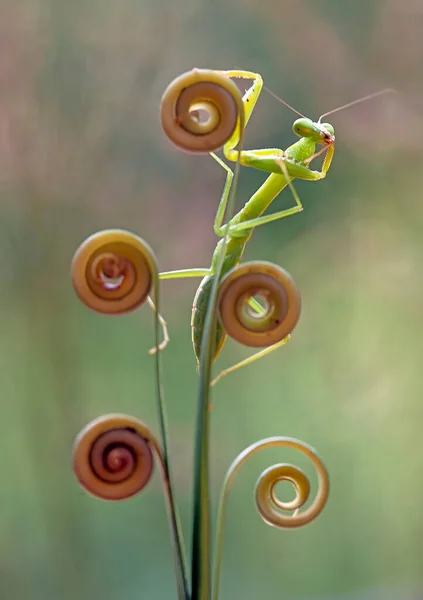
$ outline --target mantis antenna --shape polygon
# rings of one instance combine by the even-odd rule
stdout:
[[[390,92],[395,92],[396,90],[392,88],[387,88],[382,90],[365,96],[351,102],[345,104],[341,106],[323,114],[319,118],[318,123],[320,123],[322,118],[330,115],[334,113],[357,104],[361,103],[374,98],[383,94]],[[307,117],[295,109],[289,104],[275,93],[271,90],[265,86],[262,87],[272,96],[288,108],[301,117],[305,118]]]
[[[301,117],[306,118],[305,115],[304,115],[295,109],[289,104],[281,98],[271,90],[265,86],[263,86],[263,90],[264,89],[272,96],[288,108]]]
[[[320,123],[322,118],[344,109],[360,103],[374,98],[383,94],[390,92],[395,92],[394,88],[387,88],[380,91],[367,95],[356,100],[343,105],[337,108],[325,113],[320,116],[318,122]]]

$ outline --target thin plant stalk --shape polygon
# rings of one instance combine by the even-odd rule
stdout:
[[[157,389],[157,401],[160,435],[162,443],[163,459],[163,473],[165,494],[167,498],[168,510],[174,548],[175,566],[177,579],[178,595],[179,600],[190,600],[190,596],[186,561],[184,540],[177,507],[174,497],[174,488],[172,483],[170,467],[167,416],[166,412],[162,382],[162,375],[161,352],[156,352],[155,357],[155,370]],[[154,282],[155,301],[156,307],[154,323],[156,348],[158,347],[160,335],[159,308],[159,284],[156,270]]]

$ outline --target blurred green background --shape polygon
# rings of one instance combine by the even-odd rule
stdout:
[[[306,210],[300,215],[259,228],[248,246],[245,259],[266,259],[282,265],[294,276],[303,296],[303,314],[289,346],[222,381],[215,389],[212,428],[212,490],[215,503],[226,468],[238,452],[261,437],[284,435],[300,438],[317,449],[330,470],[332,490],[326,510],[310,526],[290,532],[267,527],[257,516],[253,500],[254,483],[261,470],[274,462],[297,459],[278,451],[264,453],[245,466],[231,494],[224,548],[221,599],[415,599],[423,597],[422,373],[423,143],[423,3],[419,0],[213,0],[88,0],[3,0],[0,27],[0,262],[1,282],[0,341],[2,482],[0,488],[0,591],[7,600],[176,598],[169,533],[158,474],[141,496],[115,505],[89,497],[77,484],[70,465],[74,436],[89,420],[109,411],[136,415],[158,432],[154,399],[154,362],[146,353],[153,343],[152,312],[146,307],[128,317],[108,318],[94,314],[77,301],[68,276],[74,251],[87,235],[107,227],[127,228],[146,239],[155,250],[161,270],[208,266],[216,240],[212,225],[225,174],[209,157],[182,154],[172,147],[162,133],[158,117],[161,94],[172,78],[193,67],[258,70],[268,87],[311,118],[358,97],[389,86],[399,91],[331,116],[337,138],[335,158],[327,179],[318,183],[295,182]],[[186,538],[190,540],[193,433],[197,378],[190,338],[190,310],[198,280],[164,282],[162,311],[169,324],[172,341],[163,356],[174,474]],[[296,116],[264,92],[247,129],[246,147],[286,147],[296,140],[290,127]],[[242,169],[237,204],[240,208],[264,179],[264,174]],[[215,370],[249,355],[249,351],[228,341]],[[293,205],[292,195],[286,190],[274,205],[279,209]]]

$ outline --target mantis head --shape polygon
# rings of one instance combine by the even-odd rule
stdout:
[[[313,122],[308,118],[304,117],[294,121],[293,128],[294,133],[300,137],[310,138],[313,142],[324,145],[332,145],[335,141],[334,127],[328,123]]]
[[[334,127],[330,124],[321,122],[322,118],[344,109],[379,96],[388,92],[394,92],[394,89],[388,88],[365,96],[334,109],[321,115],[318,122],[314,122],[299,112],[284,100],[278,96],[268,88],[263,86],[272,96],[291,110],[301,117],[294,122],[293,126],[293,130],[295,134],[302,138],[308,138],[315,143],[325,146],[329,146],[335,143]]]

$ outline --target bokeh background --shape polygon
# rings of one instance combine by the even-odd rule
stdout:
[[[326,462],[331,476],[331,497],[323,514],[307,528],[286,532],[267,527],[255,513],[253,485],[263,467],[297,457],[274,451],[252,459],[240,474],[230,497],[224,548],[221,599],[423,599],[423,529],[422,376],[423,142],[423,3],[419,0],[213,0],[114,0],[3,0],[0,25],[0,266],[1,280],[0,343],[2,480],[0,487],[0,595],[11,600],[157,599],[176,598],[169,533],[158,473],[141,496],[119,504],[99,502],[79,488],[71,470],[73,437],[90,420],[105,412],[125,412],[139,417],[157,431],[153,361],[146,353],[153,343],[152,314],[147,307],[121,318],[105,318],[90,311],[77,300],[68,277],[73,253],[87,235],[107,227],[127,228],[146,239],[156,252],[161,270],[208,266],[216,240],[212,226],[225,175],[209,157],[180,154],[163,136],[158,118],[161,93],[174,77],[193,67],[258,70],[271,89],[311,118],[360,96],[391,86],[398,92],[331,116],[337,138],[335,158],[327,179],[319,183],[295,182],[306,210],[300,215],[259,228],[249,244],[244,258],[271,260],[291,271],[303,295],[303,314],[289,346],[222,381],[215,389],[212,428],[212,490],[215,503],[226,468],[239,451],[260,438],[275,435],[295,436],[314,446]],[[162,310],[173,338],[163,357],[174,475],[186,539],[189,544],[195,402],[198,382],[190,339],[190,309],[198,280],[164,282]],[[286,147],[295,141],[291,128],[295,115],[264,92],[247,129],[246,147]],[[263,173],[242,169],[237,201],[240,208],[265,178]],[[217,370],[249,355],[247,350],[229,341],[216,366]],[[279,209],[294,204],[288,190],[274,204]],[[281,496],[293,493],[281,485]]]

